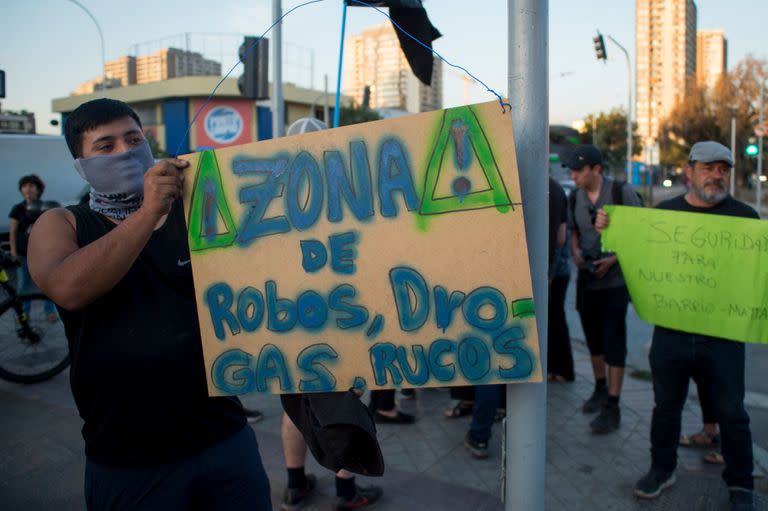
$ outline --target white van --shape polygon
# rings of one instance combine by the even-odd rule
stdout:
[[[89,192],[90,187],[80,176],[73,166],[73,160],[63,136],[0,134],[0,236],[6,240],[10,224],[8,216],[12,207],[23,200],[18,188],[18,182],[23,175],[35,174],[41,178],[45,185],[43,200],[57,201],[63,205],[77,204]]]

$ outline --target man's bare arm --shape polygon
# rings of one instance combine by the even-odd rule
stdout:
[[[45,294],[62,307],[69,310],[81,309],[109,291],[122,279],[152,235],[156,220],[138,212],[117,226],[105,236],[82,248],[78,247],[73,213],[63,209],[54,209],[42,215],[31,232],[28,254],[30,274],[35,282]]]
[[[10,218],[10,222],[9,241],[11,254],[14,258],[18,258],[17,239],[16,232],[18,228],[18,220],[14,218]]]
[[[558,228],[556,240],[558,249],[562,248],[565,243],[566,239],[566,234],[567,228],[565,222],[562,222]]]
[[[173,165],[165,161],[149,170],[145,176],[144,203],[138,211],[120,223],[106,235],[82,248],[78,247],[74,214],[64,209],[54,209],[41,216],[34,226],[30,238],[28,254],[29,269],[34,282],[55,302],[65,309],[76,310],[83,308],[108,292],[124,277],[150,238],[159,220],[167,214],[174,198],[180,196],[183,177]]]
[[[584,265],[584,261],[581,250],[579,245],[580,241],[578,233],[573,232],[571,236],[571,251],[574,262],[576,266],[580,268]]]

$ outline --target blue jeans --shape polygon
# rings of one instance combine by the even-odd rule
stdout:
[[[651,433],[651,454],[653,467],[666,471],[674,470],[677,463],[677,450],[681,429],[681,416],[688,392],[689,380],[694,377],[702,389],[709,397],[709,406],[714,419],[719,423],[725,467],[722,476],[729,487],[753,488],[753,458],[749,416],[744,407],[745,383],[745,348],[743,343],[655,327],[649,359],[653,377],[655,405],[652,416]]]
[[[475,400],[472,415],[472,419],[470,427],[470,434],[471,438],[478,442],[487,442],[491,436],[491,432],[497,408],[502,407],[505,396],[505,385],[480,385],[475,387]]]
[[[20,265],[17,272],[17,291],[19,294],[23,294],[35,292],[37,289],[32,280],[28,267],[26,256],[19,256]],[[55,314],[56,311],[54,303],[47,299],[44,303],[44,311],[46,315]],[[29,316],[31,303],[28,301],[22,303],[23,312]]]
[[[255,435],[250,426],[245,426],[241,431],[191,457],[171,464],[148,467],[117,467],[97,464],[86,459],[85,476],[85,495],[88,510],[135,510],[226,510],[271,511],[270,486],[261,460]]]

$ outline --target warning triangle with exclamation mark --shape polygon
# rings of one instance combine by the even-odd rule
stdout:
[[[235,225],[224,192],[219,168],[214,151],[204,151],[199,157],[191,201],[188,225],[189,246],[191,251],[199,251],[214,248],[220,248],[230,246],[233,242],[237,234]]]
[[[427,168],[419,214],[428,215],[496,207],[501,210],[506,209],[512,204],[489,144],[478,119],[470,107],[466,106],[446,110],[439,125],[434,147]]]

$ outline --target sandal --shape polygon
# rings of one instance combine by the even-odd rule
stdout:
[[[684,447],[697,448],[711,448],[719,446],[720,440],[719,433],[711,434],[704,431],[699,431],[689,436],[684,434],[680,438],[679,445]]]
[[[721,465],[725,463],[724,459],[721,453],[717,451],[711,451],[705,455],[704,454],[703,460],[705,463]]]
[[[474,402],[463,401],[459,401],[454,407],[449,409],[444,412],[444,416],[447,418],[458,418],[466,416],[471,415],[474,406]]]
[[[396,415],[392,416],[384,415],[378,411],[374,414],[375,418],[375,422],[379,423],[394,424],[413,424],[415,421],[415,416],[410,414],[404,413],[398,410]]]

